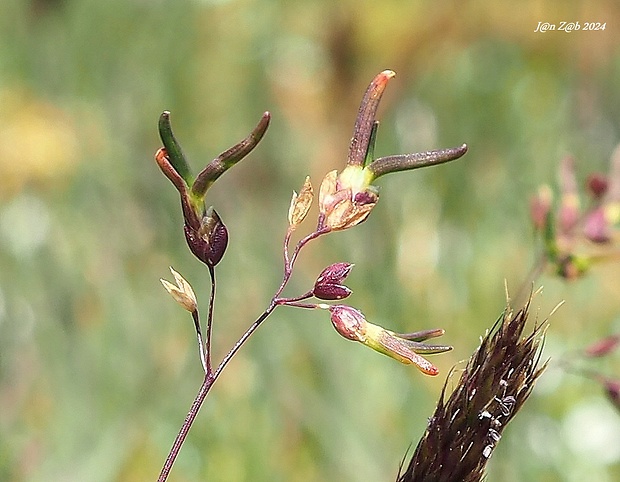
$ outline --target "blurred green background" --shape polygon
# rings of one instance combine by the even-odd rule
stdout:
[[[202,379],[190,317],[159,286],[171,264],[194,285],[204,312],[209,287],[207,270],[190,255],[184,240],[177,193],[152,160],[159,141],[156,128],[160,111],[171,110],[174,129],[195,170],[246,135],[266,109],[274,115],[267,136],[250,156],[216,183],[209,196],[230,230],[231,243],[219,270],[214,336],[217,360],[266,306],[281,277],[281,247],[290,195],[310,174],[316,187],[327,170],[343,167],[358,104],[369,81],[384,68],[396,70],[381,105],[377,156],[469,144],[470,152],[454,164],[381,178],[382,199],[366,223],[313,244],[301,258],[288,295],[305,292],[323,267],[338,260],[357,264],[347,284],[355,291],[348,301],[372,321],[401,332],[442,326],[455,351],[433,358],[442,374],[434,379],[337,336],[324,313],[281,308],[255,335],[226,370],[206,402],[172,472],[171,481],[392,481],[409,446],[420,439],[450,368],[468,357],[505,305],[504,280],[515,294],[536,257],[527,201],[540,183],[555,183],[558,160],[572,153],[581,179],[590,171],[606,171],[610,153],[620,140],[620,7],[615,0],[494,2],[400,1],[105,0],[2,0],[0,14],[0,481],[154,481]],[[506,431],[489,464],[489,481],[620,481],[620,417],[595,383],[565,374],[553,362],[525,407]],[[552,319],[544,354],[556,359],[620,328],[620,264],[600,265],[585,279],[569,284],[547,275],[536,282],[546,288],[534,301],[533,317],[543,319],[562,298],[567,303]],[[605,31],[534,33],[538,22],[606,22]],[[620,377],[618,356],[596,367]]]

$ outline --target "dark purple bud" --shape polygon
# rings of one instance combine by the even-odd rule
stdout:
[[[340,262],[331,265],[324,269],[320,274],[317,279],[313,290],[313,294],[316,298],[326,300],[338,300],[348,297],[352,291],[347,287],[341,284],[349,274],[354,265],[350,263]]]
[[[339,284],[347,278],[353,268],[354,264],[345,262],[339,262],[330,265],[323,270],[318,277],[315,283],[315,286],[325,284]]]
[[[349,296],[352,292],[349,288],[343,285],[335,284],[325,284],[321,285],[316,285],[313,290],[313,296],[319,299],[331,301],[332,300],[340,300],[345,298]]]
[[[609,184],[607,178],[603,174],[595,173],[588,176],[586,183],[587,188],[590,193],[594,199],[600,199],[607,192]]]
[[[620,334],[615,334],[617,335],[612,335],[597,341],[589,346],[584,350],[584,354],[589,357],[601,357],[609,354],[615,350],[620,344]]]
[[[214,209],[210,207],[202,218],[200,227],[197,231],[187,224],[185,224],[184,229],[188,245],[193,254],[200,260],[209,266],[213,267],[219,263],[225,252],[228,242],[228,233],[227,229]]]

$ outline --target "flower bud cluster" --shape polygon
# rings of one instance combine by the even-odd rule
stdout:
[[[346,298],[351,294],[351,290],[346,286],[342,284],[352,269],[354,265],[350,263],[341,262],[330,265],[321,272],[316,281],[313,290],[313,296],[319,299],[326,300],[338,300]]]
[[[598,173],[592,174],[586,180],[586,191],[590,199],[586,210],[582,211],[573,158],[567,157],[561,162],[559,172],[559,200],[557,206],[553,206],[553,193],[548,186],[542,186],[531,200],[530,207],[531,217],[535,230],[541,233],[544,243],[546,257],[559,275],[567,279],[575,279],[586,273],[594,261],[605,259],[617,250],[616,242],[618,235],[617,225],[620,221],[620,145],[612,155],[610,175],[606,176]]]
[[[288,246],[292,234],[308,215],[314,196],[312,185],[308,176],[299,193],[293,192],[288,213],[288,229],[284,245],[285,272],[282,284],[272,301],[291,306],[329,309],[332,323],[337,331],[347,339],[359,342],[406,364],[415,364],[423,373],[436,376],[438,370],[419,353],[429,354],[447,351],[452,347],[423,344],[425,339],[442,335],[444,330],[430,330],[408,334],[398,334],[368,322],[360,311],[346,305],[311,305],[300,302],[310,297],[330,301],[341,300],[351,295],[351,290],[343,283],[353,267],[351,263],[334,263],[321,272],[310,291],[296,298],[279,298],[280,294],[290,278],[295,259],[303,246],[320,235],[353,227],[366,220],[379,199],[379,189],[371,183],[385,174],[439,164],[457,159],[466,153],[467,146],[416,153],[374,158],[374,147],[379,123],[376,119],[377,108],[388,81],[396,75],[390,70],[385,70],[374,78],[365,92],[358,112],[345,168],[339,173],[335,170],[328,173],[322,180],[318,196],[319,215],[315,231],[301,240],[289,258]],[[249,153],[262,138],[269,124],[270,116],[267,111],[249,136],[214,159],[194,178],[179,144],[173,134],[168,112],[164,112],[159,119],[159,132],[164,146],[157,151],[155,158],[158,165],[180,194],[185,236],[191,252],[211,269],[220,262],[228,244],[228,230],[213,207],[207,208],[204,201],[207,190],[225,172]],[[196,309],[196,299],[188,284],[174,272],[178,287],[162,279],[164,286],[183,307],[193,313]],[[197,331],[200,338],[200,330],[197,324]]]
[[[319,201],[320,216],[319,221],[319,229],[326,227],[332,230],[344,230],[363,222],[368,216],[378,201],[378,190],[368,184],[365,170],[358,166],[349,166],[339,175],[335,170],[328,173],[323,180],[320,188]]]
[[[457,148],[442,149],[418,153],[374,158],[374,148],[379,122],[375,119],[378,106],[388,81],[396,75],[392,70],[386,70],[377,75],[366,90],[360,106],[349,151],[346,167],[339,175],[337,171],[330,171],[322,181],[319,197],[319,229],[344,230],[361,223],[366,219],[378,201],[379,195],[378,187],[372,185],[373,181],[387,173],[416,169],[422,167],[439,164],[457,159],[466,153],[468,147],[464,144]]]

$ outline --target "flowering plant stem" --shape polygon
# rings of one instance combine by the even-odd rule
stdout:
[[[248,154],[258,143],[268,127],[270,115],[267,111],[250,135],[214,159],[195,178],[191,173],[182,151],[172,132],[168,111],[160,115],[159,130],[164,146],[156,152],[155,159],[161,170],[179,192],[184,221],[184,234],[191,252],[208,267],[211,281],[205,336],[202,331],[196,296],[190,284],[178,273],[171,268],[176,284],[161,280],[164,287],[178,304],[191,314],[195,327],[201,363],[205,374],[203,381],[168,455],[157,482],[165,482],[194,421],[211,388],[229,362],[249,338],[277,307],[283,305],[299,308],[329,310],[331,322],[338,333],[346,339],[358,342],[405,364],[412,364],[428,375],[438,375],[438,369],[422,356],[452,350],[451,346],[425,344],[425,340],[443,335],[444,330],[436,329],[399,334],[368,322],[360,311],[346,305],[303,302],[311,298],[329,301],[343,300],[352,292],[343,282],[354,264],[343,262],[334,263],[323,269],[311,289],[295,297],[281,297],[291,277],[300,252],[305,246],[322,235],[351,228],[366,220],[379,198],[379,189],[371,183],[385,174],[435,165],[457,159],[466,153],[467,145],[421,153],[374,158],[374,145],[378,124],[375,118],[378,104],[387,83],[395,74],[388,69],[377,75],[368,88],[360,106],[346,167],[339,175],[337,170],[329,171],[321,183],[318,198],[319,215],[314,230],[300,239],[290,253],[291,236],[307,216],[314,197],[312,185],[308,176],[298,194],[294,190],[288,213],[289,225],[283,241],[283,271],[282,280],[266,309],[246,330],[214,369],[212,365],[211,339],[216,288],[215,267],[221,260],[228,243],[228,230],[216,210],[204,203],[206,191],[222,174]]]
[[[208,369],[201,386],[177,435],[159,476],[158,482],[165,482],[195,419],[211,388],[228,363],[249,337],[272,312],[278,306],[273,302],[270,305],[261,315],[246,331],[222,360],[215,371],[211,371],[210,364],[210,356],[207,357],[207,365]]]
[[[284,250],[284,272],[282,282],[265,311],[254,321],[233,346],[219,364],[215,370],[212,369],[211,352],[211,337],[216,283],[214,267],[208,266],[211,277],[211,288],[206,328],[206,339],[202,340],[199,316],[197,309],[192,314],[197,333],[201,360],[205,371],[205,376],[196,396],[170,450],[159,476],[158,482],[165,482],[195,419],[211,388],[229,362],[248,339],[279,305],[288,305],[307,308],[315,308],[317,305],[303,305],[298,302],[312,297],[312,291],[293,298],[280,298],[280,295],[290,280],[295,263],[302,248],[311,241],[328,232],[328,229],[316,230],[299,241],[290,257],[288,253],[288,247],[292,232],[289,228],[285,237]]]

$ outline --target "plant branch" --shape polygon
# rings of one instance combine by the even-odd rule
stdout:
[[[316,230],[300,240],[297,244],[291,256],[288,255],[288,246],[292,232],[289,229],[285,238],[284,247],[284,261],[285,259],[284,275],[280,286],[272,300],[276,300],[283,291],[290,278],[291,277],[294,265],[301,249],[311,241],[316,238],[331,231],[331,229],[327,227]]]
[[[253,333],[274,310],[278,305],[272,301],[268,308],[262,313],[258,319],[254,321],[251,325],[222,360],[213,374],[213,382],[217,379],[223,370],[236,353]]]
[[[167,478],[193,423],[205,399],[211,388],[226,366],[251,335],[260,325],[274,310],[278,305],[272,302],[266,310],[251,325],[222,360],[214,372],[209,368],[201,386],[194,400],[165,462],[157,482],[166,482]],[[208,336],[207,343],[210,338]],[[209,360],[210,356],[206,358]]]
[[[159,476],[158,482],[166,482],[173,465],[192,425],[215,379],[211,375],[207,374],[194,400],[170,451]]]
[[[312,290],[307,292],[302,295],[296,297],[286,298],[276,298],[274,299],[274,303],[278,305],[292,305],[300,301],[302,301],[310,298],[314,295]]]

